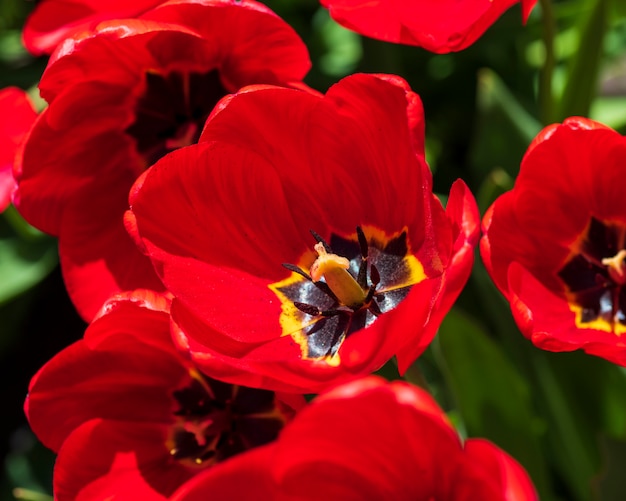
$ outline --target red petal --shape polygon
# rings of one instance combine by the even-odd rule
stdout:
[[[26,93],[15,87],[8,87],[0,91],[0,136],[0,212],[4,211],[11,201],[11,197],[16,188],[16,184],[13,174],[13,170],[18,149],[35,121],[37,115]]]
[[[292,28],[264,5],[248,0],[236,2],[226,2],[222,0],[205,0],[192,2],[183,0],[167,2],[143,15],[142,19],[176,23],[192,29],[198,33],[213,46],[220,47],[222,52],[229,54],[219,66],[228,87],[236,89],[252,83],[282,84],[286,82],[301,80],[311,67],[306,46]]]
[[[134,0],[130,2],[123,0],[109,0],[105,2],[98,0],[43,0],[35,9],[26,22],[23,32],[24,45],[33,55],[50,54],[61,41],[73,33],[86,29],[105,19],[121,19],[134,16],[158,4],[161,0]]]
[[[65,284],[70,298],[83,318],[90,321],[110,296],[120,292],[142,287],[158,291],[164,290],[162,284],[157,277],[149,259],[140,252],[125,230],[123,223],[123,209],[130,184],[127,179],[117,183],[110,182],[110,189],[106,191],[107,198],[97,195],[92,198],[92,202],[102,197],[102,203],[93,205],[88,213],[80,206],[66,211],[59,246],[59,251]]]
[[[442,321],[460,294],[470,275],[474,260],[474,248],[479,237],[479,214],[475,199],[463,181],[459,180],[452,185],[446,209],[446,216],[453,230],[454,245],[452,251],[451,261],[444,272],[443,283],[437,302],[434,306],[427,325],[421,334],[419,340],[412,339],[400,350],[396,354],[400,374],[404,373],[408,368],[423,352],[433,339]]]
[[[182,466],[170,457],[165,445],[167,429],[162,426],[133,422],[100,420],[96,419],[85,423],[70,434],[60,450],[55,467],[54,478],[55,499],[62,501],[86,501],[98,499],[113,499],[124,501],[135,501],[139,499],[149,501],[165,500],[181,485],[194,474],[193,470]]]
[[[142,422],[166,422],[170,419],[171,403],[167,396],[188,372],[187,367],[177,355],[169,339],[168,315],[161,311],[154,311],[138,306],[134,300],[127,300],[123,306],[119,305],[108,313],[95,320],[87,330],[84,341],[80,341],[63,350],[47,363],[35,376],[31,382],[26,408],[26,412],[33,430],[45,445],[56,451],[71,431],[86,420],[97,417]]]
[[[403,383],[385,384],[373,384],[368,380],[353,383],[319,399],[302,411],[292,423],[284,429],[277,443],[273,466],[275,478],[283,490],[302,499],[344,499],[343,495],[349,495],[346,499],[428,499],[435,489],[436,477],[435,471],[441,466],[436,457],[452,457],[460,452],[459,441],[450,427],[443,423],[440,409],[433,417],[432,410],[437,407],[427,395],[414,395],[422,392]],[[423,414],[420,408],[423,401],[426,405],[427,412]],[[314,482],[321,477],[324,482]]]
[[[187,482],[170,497],[170,501],[207,501],[207,496],[217,500],[258,501],[259,499],[286,500],[278,491],[271,477],[268,467],[272,462],[274,446],[270,444],[247,452],[201,473]]]
[[[326,238],[329,233],[319,215],[334,208],[331,229],[342,234],[353,234],[356,224],[370,224],[392,233],[408,226],[412,244],[418,249],[424,238],[424,222],[423,192],[431,188],[430,174],[423,167],[423,113],[420,100],[399,77],[367,75],[352,75],[332,87],[322,100],[313,95],[280,89],[257,89],[239,94],[220,107],[221,112],[213,114],[206,126],[200,141],[223,140],[239,144],[256,152],[270,161],[279,174],[297,228],[312,228]],[[331,180],[334,186],[341,187],[341,197],[337,197],[330,184]],[[304,194],[310,194],[305,202],[301,199]],[[281,142],[280,150],[276,148],[277,140]]]
[[[408,2],[393,0],[377,0],[366,2],[358,0],[322,0],[322,4],[329,9],[331,17],[339,23],[361,34],[386,41],[420,46],[428,50],[439,53],[462,50],[476,41],[490,25],[498,19],[502,14],[520,0],[441,0],[434,2],[423,0]],[[525,18],[536,0],[524,1],[524,12]]]
[[[497,484],[504,501],[538,501],[538,496],[528,475],[519,463],[489,441],[481,439],[468,439],[464,445],[465,454],[469,461],[482,467],[490,480]],[[475,496],[475,492],[470,495]],[[468,496],[468,500],[473,499]]]

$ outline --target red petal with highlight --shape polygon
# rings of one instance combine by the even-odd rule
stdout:
[[[13,174],[13,170],[18,150],[36,119],[37,115],[26,93],[15,87],[8,87],[0,91],[0,136],[0,212],[4,211],[11,201],[12,195],[16,188],[16,184]]]
[[[439,0],[435,2],[424,0],[405,1],[401,0],[375,0],[366,2],[362,0],[321,0],[322,5],[328,8],[332,18],[340,24],[363,35],[385,41],[419,46],[436,53],[443,53],[459,51],[474,43],[502,14],[521,0]],[[526,20],[536,0],[522,0],[523,20]]]

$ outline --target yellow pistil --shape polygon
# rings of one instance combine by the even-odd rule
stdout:
[[[319,282],[323,277],[326,283],[342,305],[352,308],[358,308],[364,305],[367,294],[348,271],[350,265],[348,259],[339,255],[328,253],[325,248],[323,243],[319,242],[314,247],[319,256],[310,268],[310,276],[314,282]]]
[[[620,285],[626,284],[626,268],[624,260],[626,259],[626,250],[620,250],[614,257],[602,259],[602,264],[608,267],[609,275],[614,282]]]

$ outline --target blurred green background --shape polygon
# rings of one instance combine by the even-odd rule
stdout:
[[[436,192],[445,195],[454,179],[463,178],[477,197],[481,212],[513,184],[525,148],[543,125],[574,115],[589,116],[626,133],[626,2],[622,0],[541,0],[523,27],[519,5],[504,14],[475,45],[458,54],[434,55],[420,49],[365,39],[336,25],[316,0],[269,0],[265,1],[301,35],[310,50],[313,68],[305,81],[321,92],[345,75],[356,72],[393,73],[404,77],[423,99],[427,122],[427,157],[434,174]],[[470,282],[450,315],[445,320],[434,343],[406,377],[427,387],[450,414],[462,435],[487,437],[518,459],[531,474],[543,500],[589,500],[622,501],[626,498],[626,370],[582,353],[555,354],[537,350],[522,337],[514,323],[507,304],[490,281],[478,258]],[[83,334],[84,326],[69,302],[58,270],[55,240],[29,227],[11,207],[0,216],[0,345],[3,419],[0,446],[4,470],[0,479],[0,499],[49,499],[54,455],[39,445],[28,429],[22,409],[29,379],[46,360]],[[35,2],[23,0],[0,0],[0,88],[14,84],[37,96],[36,85],[47,59],[29,56],[20,43],[20,28]],[[380,371],[388,377],[398,377],[392,363]]]

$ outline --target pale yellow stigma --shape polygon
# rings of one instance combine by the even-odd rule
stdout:
[[[620,285],[626,284],[626,268],[624,260],[626,259],[626,250],[620,250],[614,257],[606,258],[602,258],[602,264],[607,266],[610,278],[615,282]]]
[[[348,271],[350,264],[347,258],[327,252],[323,243],[319,242],[314,247],[319,256],[310,268],[310,276],[314,282],[318,282],[323,278],[330,289],[334,294],[342,305],[354,308],[358,308],[364,305],[367,294]]]

